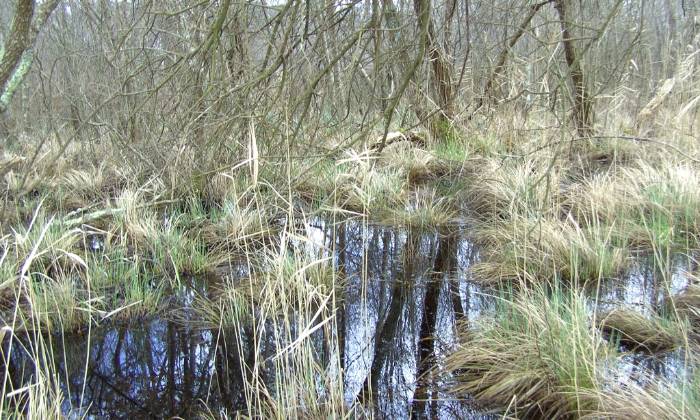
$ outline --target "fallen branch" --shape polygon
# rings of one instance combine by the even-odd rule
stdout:
[[[654,144],[669,148],[687,159],[700,164],[700,160],[689,155],[676,146],[665,142],[646,137],[642,137],[622,135],[596,135],[594,136],[579,137],[569,140],[560,140],[549,143],[525,154],[518,156],[520,157],[524,157],[566,141],[575,142],[585,140],[601,140],[618,139],[632,141],[640,143],[647,143]]]
[[[0,161],[0,178],[1,178],[10,171],[18,166],[27,159],[20,156],[13,155],[9,155],[4,157]]]
[[[424,148],[426,145],[426,140],[421,134],[415,131],[410,131],[408,132],[390,132],[385,135],[380,137],[374,141],[370,147],[370,150],[376,153],[381,153],[381,151],[389,145],[403,141],[408,141],[417,147]]]
[[[70,227],[82,225],[105,217],[114,216],[124,212],[126,208],[110,208],[108,209],[104,209],[85,214],[74,218],[70,218],[71,215],[79,213],[84,210],[79,209],[70,213],[64,218],[63,223],[66,226]],[[179,199],[173,199],[167,200],[156,201],[133,207],[135,209],[139,209],[164,205],[165,204],[172,204],[182,201]]]

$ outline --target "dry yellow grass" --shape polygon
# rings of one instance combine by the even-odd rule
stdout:
[[[583,283],[587,281],[613,277],[623,272],[631,262],[628,252],[612,243],[612,233],[607,226],[595,225],[581,227],[573,220],[562,221],[553,218],[531,219],[514,215],[510,220],[479,229],[476,234],[478,240],[484,247],[482,260],[471,267],[472,272],[477,280],[483,283],[496,283],[505,280],[530,279],[534,278],[543,281],[559,277]]]
[[[677,322],[662,319],[657,316],[646,316],[635,310],[624,308],[618,308],[600,316],[598,324],[601,329],[612,336],[626,346],[635,351],[642,351],[654,353],[673,350],[683,344],[683,330]]]
[[[520,418],[575,418],[598,407],[598,399],[584,395],[584,391],[591,393],[601,388],[600,363],[614,356],[615,352],[590,325],[584,296],[578,292],[563,292],[559,290],[549,295],[543,287],[537,286],[532,289],[520,291],[513,299],[500,302],[493,317],[485,317],[474,329],[464,325],[460,333],[459,346],[447,356],[444,368],[454,376],[451,391],[459,395],[469,395],[486,406],[514,413]]]

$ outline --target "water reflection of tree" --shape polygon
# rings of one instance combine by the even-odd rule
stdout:
[[[343,290],[340,294],[339,299],[336,300],[337,309],[336,320],[338,338],[339,358],[341,371],[345,371],[346,366],[345,359],[345,348],[346,344],[345,340],[347,325],[346,327],[345,291],[343,285]],[[341,223],[334,231],[337,239],[333,242],[337,244],[336,252],[337,258],[337,267],[338,277],[344,282],[346,275],[346,270],[347,260],[346,256],[347,244],[347,232],[345,223]]]
[[[413,390],[414,382],[407,376],[407,368],[414,373],[415,347],[423,310],[421,304],[424,300],[421,292],[424,286],[422,282],[424,271],[431,269],[430,262],[439,248],[433,240],[432,235],[408,229],[403,246],[394,246],[393,251],[401,253],[394,258],[390,255],[391,247],[385,245],[383,249],[382,262],[397,260],[402,261],[396,272],[383,282],[388,290],[380,292],[380,296],[387,295],[387,303],[379,307],[377,324],[374,337],[374,349],[371,367],[362,387],[360,398],[367,401],[371,395],[381,395],[377,408],[382,414],[407,415],[408,401]]]
[[[215,386],[221,398],[222,405],[233,412],[246,406],[244,388],[245,382],[253,383],[254,379],[252,369],[258,361],[256,347],[250,340],[253,335],[252,327],[246,326],[232,334],[223,333],[218,338],[216,364]]]
[[[443,282],[446,278],[451,283],[449,275],[453,270],[456,259],[456,237],[441,231],[434,262],[434,268],[427,281],[418,347],[418,368],[417,372],[418,382],[413,400],[413,414],[425,414],[431,418],[437,418],[437,401],[436,388],[430,386],[433,378],[429,378],[435,355],[435,339],[438,317],[438,306]],[[455,312],[463,313],[461,306],[461,299],[456,294],[459,307],[452,307]],[[455,305],[454,294],[450,302]],[[426,408],[430,410],[426,414]],[[426,407],[428,400],[430,404]]]
[[[241,334],[242,341],[236,340],[237,334],[208,330],[194,330],[170,321],[156,320],[155,321],[93,332],[88,350],[86,337],[78,335],[53,338],[58,350],[54,357],[65,394],[69,398],[72,407],[89,406],[89,415],[116,417],[189,417],[201,411],[205,401],[210,408],[222,407],[232,412],[245,407],[243,388],[245,367],[255,365],[256,347],[245,341],[251,332],[244,329]],[[31,362],[17,354],[11,361],[10,371],[25,376],[16,380],[19,384],[31,374]]]
[[[427,231],[401,230],[350,223],[323,228],[335,248],[338,283],[335,330],[322,331],[313,338],[322,365],[328,367],[335,357],[339,358],[348,389],[367,400],[374,398],[379,416],[408,416],[414,398],[414,412],[436,411],[434,387],[415,389],[417,376],[425,376],[433,356],[443,342],[434,340],[437,330],[444,331],[462,314],[470,312],[470,302],[463,303],[463,278],[446,273],[463,273],[456,268],[470,258],[459,238]],[[90,414],[141,418],[153,415],[189,417],[203,408],[200,400],[213,410],[224,409],[230,413],[241,412],[257,402],[246,401],[245,384],[274,383],[276,372],[263,361],[275,352],[274,340],[280,333],[272,326],[264,327],[266,334],[255,333],[249,326],[242,325],[235,331],[199,330],[163,319],[93,331],[90,342],[88,374],[84,375],[85,361],[88,356],[85,336],[76,336],[65,340],[67,351],[54,357],[64,365],[67,392],[74,407],[91,403]],[[341,352],[336,355],[334,347],[326,344],[333,339],[336,333]],[[431,400],[431,407],[419,407],[420,401]],[[81,398],[85,378],[85,396]]]
[[[198,399],[205,399],[212,371],[211,364],[213,353],[212,333],[208,331],[195,331],[184,328],[169,321],[155,321],[143,328],[121,329],[110,331],[102,337],[95,338],[86,384],[86,400],[105,407],[121,403],[123,414],[144,413],[175,416],[186,415],[196,409]]]

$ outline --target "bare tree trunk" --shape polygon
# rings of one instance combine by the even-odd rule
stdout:
[[[556,0],[554,4],[560,19],[562,42],[569,73],[574,90],[574,103],[573,118],[579,136],[586,137],[590,135],[592,131],[592,105],[591,98],[586,85],[584,72],[581,67],[581,57],[579,57],[573,43],[573,38],[569,27],[570,23],[567,12],[567,0]]]
[[[434,25],[430,12],[431,7],[429,1],[414,0],[414,6],[420,27],[427,27],[427,56],[430,62],[432,73],[432,83],[437,93],[437,103],[440,108],[440,112],[431,125],[431,131],[440,138],[443,138],[449,134],[451,122],[454,117],[454,92],[452,76],[453,72],[452,65],[447,56],[446,52],[438,42]],[[448,4],[448,9],[446,13],[445,20],[446,25],[449,29],[449,23],[454,12],[454,4]]]
[[[6,44],[0,47],[0,113],[4,113],[15,92],[23,80],[31,66],[33,59],[32,49],[38,34],[48,18],[58,4],[59,0],[47,0],[40,5],[35,18],[35,0],[18,0]]]
[[[18,0],[7,41],[2,50],[2,59],[0,62],[0,85],[5,86],[5,85],[19,64],[22,55],[29,47],[29,43],[31,22],[34,11],[34,2],[30,0]]]

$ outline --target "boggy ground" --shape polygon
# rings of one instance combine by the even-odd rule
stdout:
[[[203,416],[324,417],[334,415],[373,416],[383,400],[366,378],[350,392],[345,354],[349,337],[340,333],[339,309],[354,303],[342,291],[349,279],[335,251],[347,246],[336,241],[319,245],[308,225],[318,220],[335,228],[350,218],[360,225],[398,228],[399,236],[425,231],[446,239],[457,232],[478,246],[477,260],[459,275],[496,303],[477,317],[456,318],[456,341],[439,353],[431,348],[432,334],[417,334],[412,340],[421,363],[433,362],[415,370],[415,382],[430,376],[440,386],[434,394],[414,387],[406,393],[412,410],[434,410],[420,401],[467,399],[482,413],[490,410],[513,417],[626,417],[693,418],[700,415],[700,389],[695,371],[700,298],[695,279],[700,217],[700,156],[692,123],[682,130],[665,125],[669,137],[652,141],[633,137],[573,138],[565,131],[532,122],[493,121],[488,127],[451,130],[448,138],[395,142],[380,152],[368,146],[339,151],[323,157],[248,160],[219,166],[202,174],[182,150],[172,164],[159,171],[137,162],[118,161],[118,153],[105,144],[93,162],[79,146],[50,148],[29,165],[29,149],[4,153],[2,168],[4,196],[0,261],[5,378],[2,411],[8,414],[56,415],[85,402],[79,389],[66,390],[54,357],[59,341],[82,336],[89,342],[93,330],[167,320],[207,334],[207,345],[252,348],[248,356],[228,362],[241,366],[239,403],[220,412],[199,408]],[[662,359],[669,354],[679,368],[671,375],[659,375],[646,368],[629,375],[630,356]],[[643,299],[627,300],[614,293],[632,279],[645,266]],[[356,299],[365,300],[374,258],[362,257]],[[20,352],[32,361],[31,375],[19,375],[11,355]],[[397,326],[402,313],[389,310],[377,319],[382,328]],[[465,288],[446,289],[443,296],[464,297]],[[193,277],[207,284],[206,291],[188,286]],[[419,303],[433,299],[429,280]],[[400,296],[406,285],[385,291],[386,296]],[[428,310],[420,322],[434,323]],[[382,360],[388,353],[379,351],[371,360]],[[354,233],[367,241],[369,229]],[[453,271],[435,264],[433,272]],[[445,418],[447,410],[431,412]]]

